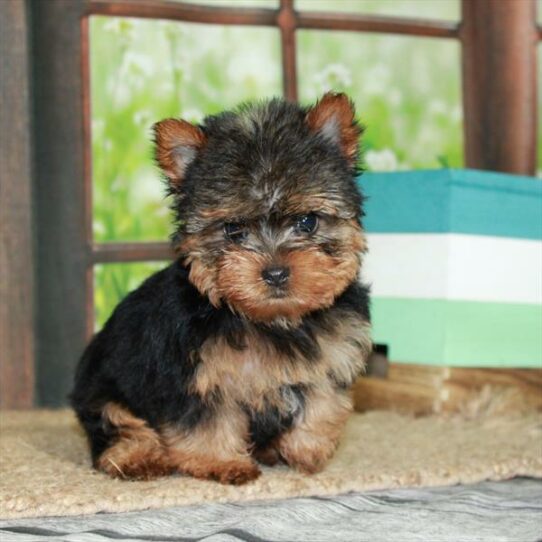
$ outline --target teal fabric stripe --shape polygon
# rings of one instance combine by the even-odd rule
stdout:
[[[373,233],[397,232],[410,233],[458,233],[532,239],[542,239],[542,181],[529,177],[470,170],[449,170],[443,169],[392,173],[366,173],[358,178],[358,183],[367,199],[365,206],[366,215],[364,224],[367,231]]]
[[[387,344],[391,361],[432,365],[473,367],[509,367],[542,368],[542,307],[535,305],[504,303],[491,303],[460,301],[387,298],[375,297],[372,302],[373,338],[375,343]]]

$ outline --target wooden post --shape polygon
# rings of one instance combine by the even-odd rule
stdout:
[[[27,3],[15,0],[0,1],[0,53],[1,57],[0,102],[2,109],[0,117],[0,339],[0,408],[26,408],[32,406],[34,391],[34,336],[33,332],[34,300],[32,229],[32,197],[31,156],[29,60],[28,41],[29,33]]]
[[[283,93],[285,98],[290,101],[297,101],[298,95],[297,87],[296,48],[296,38],[295,34],[296,28],[296,15],[293,6],[293,0],[281,0],[279,13],[277,19],[281,34],[282,65],[283,75]]]
[[[462,21],[460,32],[462,42],[465,148],[466,166],[470,168],[491,170],[519,174],[534,175],[536,163],[537,114],[536,71],[537,28],[535,21],[535,0],[462,0]]]
[[[85,196],[84,172],[85,168],[83,76],[83,39],[87,22],[82,19],[85,6],[83,0],[32,0],[33,62],[34,108],[35,160],[34,164],[35,184],[37,282],[37,391],[39,405],[56,406],[65,404],[72,385],[74,368],[86,341],[87,327],[86,314],[91,286],[87,235],[88,223],[88,200]]]

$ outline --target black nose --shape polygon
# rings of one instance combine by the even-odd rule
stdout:
[[[290,274],[290,270],[286,267],[274,266],[266,268],[262,272],[262,277],[265,282],[270,285],[275,287],[282,286],[287,281]]]

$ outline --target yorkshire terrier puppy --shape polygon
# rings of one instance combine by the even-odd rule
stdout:
[[[200,126],[176,119],[163,120],[155,125],[156,159],[168,181],[177,222],[173,242],[178,257],[169,267],[153,275],[120,303],[104,327],[89,344],[77,368],[72,404],[88,436],[94,467],[117,478],[145,479],[177,472],[224,483],[241,484],[259,477],[258,462],[271,465],[281,461],[307,474],[320,471],[333,454],[352,406],[348,391],[370,352],[368,290],[357,280],[365,242],[360,220],[362,199],[355,182],[360,128],[355,119],[353,105],[344,94],[328,94],[310,108],[276,99],[207,117]]]

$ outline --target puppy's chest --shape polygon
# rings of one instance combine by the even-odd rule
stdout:
[[[243,349],[235,349],[222,339],[211,339],[205,342],[199,353],[200,362],[197,368],[193,385],[194,391],[200,395],[205,396],[219,389],[224,399],[246,404],[258,409],[264,408],[270,404],[278,404],[284,401],[283,391],[286,386],[317,386],[330,380],[348,386],[361,371],[370,348],[370,341],[367,325],[360,321],[346,323],[333,333],[326,334],[317,338],[317,347],[318,355],[309,360],[300,353],[288,356],[279,352],[263,338],[258,336],[248,336]]]
[[[200,354],[200,360],[194,380],[194,389],[199,395],[205,396],[219,389],[223,398],[257,407],[267,402],[275,403],[273,396],[278,393],[281,387],[315,381],[320,377],[319,361],[310,363],[303,359],[292,359],[274,352],[264,344],[251,340],[241,349],[237,349],[221,341],[209,341],[203,345]]]

